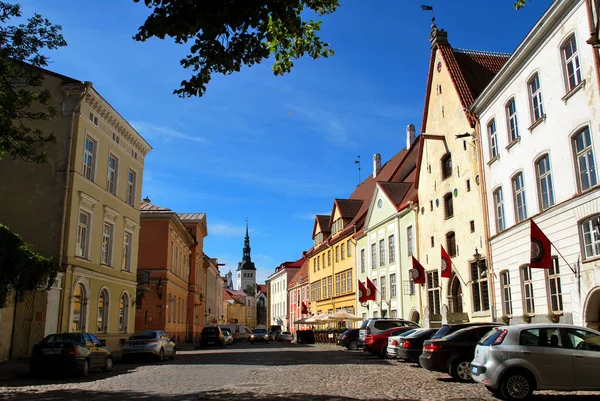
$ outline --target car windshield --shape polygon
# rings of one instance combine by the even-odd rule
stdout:
[[[285,331],[280,334],[285,335],[290,335],[291,333],[292,332]]]
[[[203,334],[214,334],[218,333],[218,328],[214,327],[205,327],[203,330]]]
[[[489,346],[490,345],[494,342],[500,333],[501,332],[498,328],[494,328],[484,335],[478,343],[478,344],[483,345]]]
[[[447,325],[443,325],[432,337],[432,339],[438,339],[443,337],[451,331],[451,326]]]
[[[151,331],[147,331],[145,332],[138,332],[129,337],[129,340],[144,340],[153,339],[156,337],[156,333]]]
[[[400,337],[407,337],[411,335],[417,331],[417,329],[410,329],[412,330],[408,330],[401,334],[400,333]]]
[[[43,343],[80,343],[81,341],[81,334],[75,333],[66,333],[64,334],[56,334],[50,335],[43,340]]]
[[[265,329],[254,329],[253,332],[253,334],[263,334],[267,333]]]

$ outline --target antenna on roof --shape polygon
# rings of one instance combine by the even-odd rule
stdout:
[[[358,164],[358,184],[360,185],[361,180],[360,173],[361,168],[360,165],[360,156],[358,156],[358,160],[354,160],[355,164]]]
[[[421,5],[421,9],[424,11],[431,11],[432,13],[432,22],[435,22],[435,20],[433,6],[425,5]]]

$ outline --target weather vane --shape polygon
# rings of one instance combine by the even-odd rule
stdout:
[[[360,156],[358,156],[358,160],[354,160],[355,164],[358,164],[358,182],[360,185],[361,180],[360,173],[361,168],[360,165]]]
[[[424,11],[431,11],[432,13],[432,22],[435,22],[435,20],[433,6],[425,5],[421,5],[421,9]]]

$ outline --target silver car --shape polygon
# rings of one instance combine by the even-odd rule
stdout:
[[[143,331],[135,332],[126,340],[122,350],[122,360],[126,361],[135,356],[150,356],[155,358],[156,360],[161,361],[168,357],[175,360],[176,352],[176,343],[166,335],[163,331],[157,330],[145,330]]]
[[[495,328],[482,338],[476,348],[474,359],[471,363],[472,378],[477,382],[484,384],[492,393],[507,400],[524,400],[531,396],[534,390],[562,390],[567,391],[600,390],[600,332],[582,327],[563,324],[521,324],[512,326],[503,326]]]
[[[402,346],[404,339],[409,336],[422,329],[413,329],[404,332],[398,335],[388,337],[388,342],[386,350],[387,354],[387,357],[393,359],[398,357],[398,351]]]

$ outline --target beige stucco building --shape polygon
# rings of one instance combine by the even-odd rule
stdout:
[[[425,324],[434,325],[444,322],[491,320],[490,301],[490,286],[485,272],[487,249],[484,221],[483,202],[480,190],[480,169],[474,131],[475,124],[467,109],[508,58],[505,54],[453,49],[448,42],[447,33],[433,25],[430,39],[432,47],[422,126],[422,146],[420,150],[417,178],[419,205],[417,239],[419,260],[426,270],[426,285],[421,287],[423,291]],[[441,278],[441,249],[442,245],[452,259],[452,278]]]
[[[141,189],[144,159],[151,147],[119,113],[96,91],[91,82],[83,82],[44,70],[44,85],[52,95],[50,103],[59,112],[51,121],[33,122],[30,126],[54,133],[57,142],[46,146],[48,163],[40,165],[5,158],[0,161],[0,174],[3,178],[0,200],[0,220],[16,232],[38,252],[55,259],[61,270],[52,290],[28,295],[16,307],[16,317],[13,322],[1,321],[2,331],[15,327],[12,337],[12,358],[28,357],[32,346],[46,335],[58,331],[87,331],[106,341],[111,350],[116,350],[134,328],[134,316]]]

